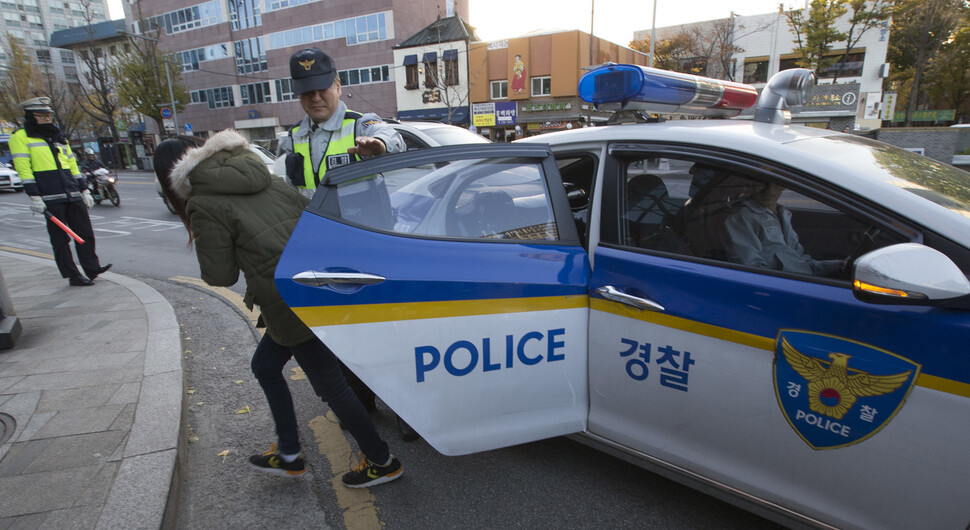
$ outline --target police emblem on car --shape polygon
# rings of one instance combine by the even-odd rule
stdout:
[[[780,407],[790,425],[803,440],[814,449],[833,449],[858,443],[873,435],[886,425],[901,407],[918,377],[921,365],[890,352],[868,345],[824,334],[783,329],[777,337],[774,367],[774,384]]]

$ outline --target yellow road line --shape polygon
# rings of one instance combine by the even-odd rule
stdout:
[[[54,255],[36,251],[22,249],[0,245],[0,250],[2,250],[31,256],[54,260]]]
[[[336,495],[338,507],[342,511],[345,527],[349,530],[382,530],[382,525],[377,515],[376,500],[372,493],[366,488],[354,489],[345,487],[341,481],[342,475],[356,467],[357,463],[350,445],[340,428],[337,419],[332,411],[328,411],[326,416],[317,416],[309,422],[320,452],[328,461],[333,475],[331,482]]]

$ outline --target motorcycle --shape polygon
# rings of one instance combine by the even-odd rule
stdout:
[[[96,204],[100,204],[104,200],[108,200],[115,206],[120,206],[120,197],[115,187],[117,180],[116,174],[104,168],[100,168],[93,171],[85,171],[84,173],[88,183],[89,189]]]

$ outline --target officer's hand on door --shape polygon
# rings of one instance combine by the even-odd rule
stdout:
[[[377,156],[385,153],[386,147],[383,141],[377,138],[361,136],[356,138],[356,146],[348,149],[348,153],[364,156]]]

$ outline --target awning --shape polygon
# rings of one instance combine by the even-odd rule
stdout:
[[[453,59],[457,59],[458,54],[458,50],[454,49],[448,49],[450,50],[445,50],[443,54],[443,60]]]
[[[416,54],[412,54],[404,57],[404,60],[403,65],[408,66],[408,65],[417,64],[417,56]]]
[[[423,57],[423,58],[422,62],[427,63],[432,63],[437,62],[437,53],[435,52],[426,52]]]
[[[436,107],[431,108],[412,110],[398,111],[397,115],[397,119],[401,121],[436,121],[447,122],[448,110],[446,107]],[[452,109],[452,123],[470,123],[469,118],[469,110],[468,106],[460,106]]]

